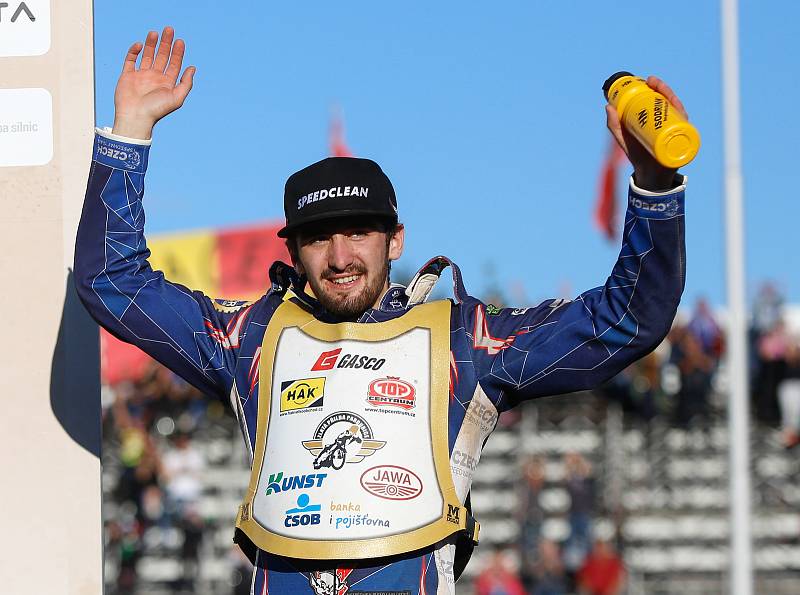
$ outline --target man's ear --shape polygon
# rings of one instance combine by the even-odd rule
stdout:
[[[297,241],[295,237],[290,237],[285,240],[285,244],[290,256],[291,261],[293,266],[299,275],[304,275],[305,271],[300,261],[299,254],[297,248]]]
[[[393,236],[389,239],[388,254],[388,259],[393,261],[399,259],[402,254],[404,245],[404,225],[399,223],[398,223],[395,228]]]

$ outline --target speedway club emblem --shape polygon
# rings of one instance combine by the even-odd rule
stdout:
[[[346,595],[349,589],[347,581],[348,576],[352,573],[353,569],[341,568],[332,571],[314,571],[309,574],[309,583],[314,592],[314,595]]]
[[[415,498],[421,493],[423,488],[421,479],[413,472],[403,467],[392,465],[380,465],[369,469],[362,474],[360,481],[363,488],[368,492],[378,497],[391,500],[409,500]]]
[[[330,415],[323,419],[317,427],[312,440],[302,441],[303,446],[315,457],[313,464],[315,469],[330,467],[335,470],[341,469],[345,463],[360,463],[365,457],[384,447],[386,442],[373,439],[372,429],[363,418],[349,411],[342,411]]]
[[[408,410],[415,407],[415,396],[416,390],[413,385],[397,377],[387,376],[389,377],[374,380],[369,384],[367,401],[372,405],[376,407],[383,406],[391,406],[399,408],[403,410]]]

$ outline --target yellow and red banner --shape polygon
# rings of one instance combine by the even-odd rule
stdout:
[[[149,261],[153,270],[162,270],[168,280],[202,292],[210,297],[237,300],[254,300],[264,294],[269,286],[268,269],[275,260],[290,261],[283,239],[277,238],[277,231],[282,227],[282,223],[266,223],[251,226],[217,230],[201,230],[153,236],[148,242],[151,253]],[[101,334],[101,375],[104,383],[115,384],[124,380],[136,380],[144,374],[151,360],[137,348],[118,340],[103,330]]]

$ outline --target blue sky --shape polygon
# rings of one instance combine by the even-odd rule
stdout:
[[[282,219],[282,188],[287,175],[327,155],[327,131],[332,106],[342,106],[348,143],[356,155],[376,159],[393,180],[407,234],[406,251],[397,268],[412,272],[433,254],[447,254],[462,266],[468,290],[480,296],[500,282],[510,303],[534,302],[565,293],[572,295],[605,282],[619,248],[608,244],[592,226],[591,216],[600,166],[608,141],[600,85],[609,74],[622,69],[661,76],[677,91],[702,135],[703,146],[697,159],[687,167],[687,284],[684,307],[702,294],[718,305],[725,303],[723,209],[723,171],[719,10],[718,1],[618,2],[386,3],[357,0],[334,3],[284,3],[139,0],[135,3],[95,0],[97,121],[104,126],[113,122],[113,89],[127,46],[168,23],[187,41],[187,63],[198,67],[194,90],[183,108],[157,125],[147,181],[148,234]],[[800,94],[798,71],[800,4],[786,0],[763,3],[741,1],[741,78],[748,288],[750,295],[764,278],[776,280],[791,302],[800,302],[800,285],[791,238],[798,236],[797,149],[800,130],[793,99]]]

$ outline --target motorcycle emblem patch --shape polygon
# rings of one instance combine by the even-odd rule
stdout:
[[[345,463],[358,463],[385,446],[386,441],[375,440],[370,426],[363,418],[349,411],[344,411],[331,414],[322,420],[315,430],[312,440],[302,441],[303,446],[315,457],[313,463],[314,469],[329,468],[336,470],[341,469]]]

